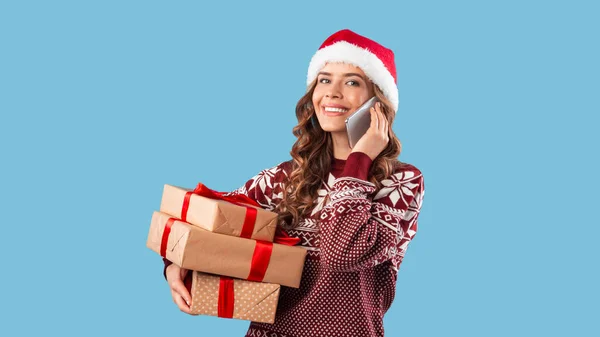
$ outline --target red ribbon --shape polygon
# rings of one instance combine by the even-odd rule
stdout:
[[[166,252],[168,240],[171,230],[172,224],[173,226],[174,221],[177,221],[178,219],[172,217],[168,219],[168,220],[163,231],[163,232],[160,249],[160,255],[164,258],[166,258]]]
[[[230,277],[224,276],[220,276],[219,288],[218,303],[217,314],[218,312],[218,317],[227,318],[233,318],[234,307],[235,305],[234,279]],[[193,298],[192,289],[192,278],[193,272],[189,271],[183,281],[186,288]]]
[[[218,306],[218,317],[227,318],[233,318],[234,304],[234,281],[232,277],[221,276],[220,279],[219,291]]]
[[[256,240],[256,243],[252,259],[250,271],[248,276],[246,279],[250,281],[262,282],[269,264],[272,251],[273,247],[273,243],[259,240]]]
[[[245,205],[250,205],[260,207],[258,203],[247,196],[243,194],[229,195],[225,197],[224,192],[215,191],[207,187],[200,182],[194,190],[186,193],[182,206],[181,217],[182,221],[187,222],[187,214],[192,193],[195,194],[212,199],[223,200],[239,206],[246,207],[246,212],[240,237],[245,238],[250,238],[254,230],[257,214],[257,209]]]
[[[300,238],[294,238],[289,236],[286,231],[285,231],[281,228],[279,226],[276,228],[276,232],[274,238],[274,243],[276,243],[289,246],[294,246],[298,244],[301,240]]]

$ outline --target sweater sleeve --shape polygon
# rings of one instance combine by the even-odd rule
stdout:
[[[365,180],[372,162],[364,153],[356,152],[349,155],[343,173],[334,181],[330,195],[331,202],[321,212],[321,263],[330,270],[341,272],[359,271],[370,268],[387,261],[392,261],[396,269],[399,267],[409,243],[415,236],[417,229],[417,220],[424,193],[424,184],[421,172],[412,165],[405,165],[388,178],[382,181],[383,186],[374,196],[375,184]]]
[[[282,190],[282,180],[287,173],[284,169],[285,162],[271,168],[261,171],[250,179],[240,187],[233,191],[224,194],[226,196],[242,194],[247,196],[258,203],[262,208],[270,211],[274,210],[283,197]],[[163,259],[164,265],[163,274],[166,280],[166,269],[172,262],[164,258]]]

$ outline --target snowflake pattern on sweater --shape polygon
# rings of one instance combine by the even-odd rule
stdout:
[[[401,164],[390,178],[381,181],[383,187],[376,192],[374,184],[367,181],[366,175],[372,163],[365,153],[351,153],[347,160],[334,159],[333,166],[315,201],[315,207],[310,216],[301,220],[297,227],[288,231],[289,236],[301,238],[300,246],[308,251],[299,289],[282,287],[274,324],[251,322],[246,337],[293,337],[316,336],[336,337],[361,336],[384,336],[383,317],[395,297],[397,273],[409,244],[417,232],[417,221],[424,194],[424,184],[421,172],[410,164]],[[291,171],[291,160],[259,173],[238,189],[228,194],[244,194],[255,200],[265,209],[273,211],[282,198],[283,182]]]

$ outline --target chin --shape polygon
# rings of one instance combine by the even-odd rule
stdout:
[[[336,120],[332,120],[328,118],[324,118],[324,120],[318,122],[323,130],[327,132],[344,132],[346,131],[345,118],[344,119]]]
[[[340,127],[340,126],[325,125],[321,125],[321,127],[324,131],[329,132],[346,132],[346,130],[345,125]]]

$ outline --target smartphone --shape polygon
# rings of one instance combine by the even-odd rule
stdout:
[[[346,126],[348,139],[350,148],[353,148],[358,141],[366,132],[369,129],[371,120],[370,115],[370,110],[379,100],[374,96],[368,100],[359,108],[351,115],[345,120]]]

